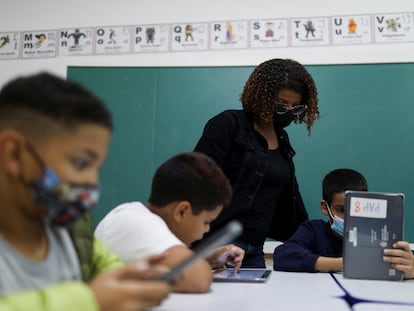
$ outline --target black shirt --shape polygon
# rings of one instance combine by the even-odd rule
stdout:
[[[279,148],[274,150],[269,150],[269,158],[268,165],[260,185],[250,208],[241,214],[237,219],[240,220],[244,227],[243,237],[254,245],[262,245],[266,239],[269,229],[275,206],[277,207],[277,201],[282,190],[288,185],[291,178],[289,165]]]

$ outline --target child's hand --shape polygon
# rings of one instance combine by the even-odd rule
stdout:
[[[164,274],[167,270],[160,267],[154,268],[147,263],[141,261],[141,263],[126,265],[122,267],[102,273],[95,278],[90,282],[89,286],[94,294],[100,310],[104,311],[109,310],[138,310],[142,311],[155,306],[160,305],[163,300],[167,297],[171,290],[170,285],[166,282],[156,280],[160,275]]]
[[[414,278],[414,256],[412,252],[408,243],[404,241],[399,241],[394,244],[392,249],[384,249],[383,261],[391,263],[394,268],[403,272],[405,279],[410,279]]]
[[[228,244],[217,248],[214,252],[210,254],[207,260],[209,262],[213,269],[222,268],[226,263],[234,266],[235,273],[240,267],[245,254],[244,250],[239,247],[232,244]]]

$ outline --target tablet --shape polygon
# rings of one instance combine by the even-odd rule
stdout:
[[[365,192],[353,191],[345,191],[345,198],[344,238],[343,249],[343,274],[345,278],[369,279],[378,280],[401,280],[403,276],[401,272],[393,267],[390,263],[386,263],[382,259],[384,248],[391,248],[394,243],[403,239],[404,234],[403,227],[404,194],[398,193]]]
[[[236,274],[232,268],[230,269],[220,269],[213,271],[213,282],[235,282],[258,283],[263,283],[268,280],[272,270],[266,269],[246,269],[248,268],[239,269]]]

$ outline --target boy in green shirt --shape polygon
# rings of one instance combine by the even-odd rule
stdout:
[[[98,198],[98,171],[105,159],[112,128],[111,114],[99,99],[77,84],[45,73],[14,79],[0,90],[0,212],[0,286],[0,310],[142,310],[160,304],[170,291],[170,286],[164,282],[152,280],[162,272],[147,262],[122,267],[118,257],[110,253],[102,243],[94,239],[88,211],[95,205]]]

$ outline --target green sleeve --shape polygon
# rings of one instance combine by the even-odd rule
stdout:
[[[84,282],[66,282],[52,285],[39,289],[19,292],[17,293],[0,297],[0,311],[24,311],[28,310],[33,311],[53,311],[57,310],[62,311],[72,311],[76,310],[89,311],[97,311],[98,307],[92,292]],[[100,241],[95,239],[93,244],[92,269],[94,277],[103,271],[124,265],[119,258],[119,257],[109,251],[109,249]]]
[[[72,311],[76,310],[89,311],[97,311],[98,307],[92,292],[84,282],[67,282],[51,285],[40,289],[20,292],[13,294],[0,297],[0,311],[24,311],[28,310],[33,311]],[[103,271],[124,265],[119,258],[119,257],[110,252],[106,246],[100,241],[95,239],[94,243],[93,256],[92,260],[94,276]]]
[[[45,287],[41,289],[26,291],[0,297],[0,311],[24,311],[28,310],[33,311],[53,311],[57,310],[62,311],[72,311],[76,310],[89,311],[98,311],[98,306],[92,292],[87,285],[81,282],[66,282]]]
[[[119,257],[111,252],[99,239],[95,238],[93,244],[94,246],[92,263],[93,265],[93,276],[95,276],[101,272],[107,270],[117,267],[122,266],[123,264]]]

